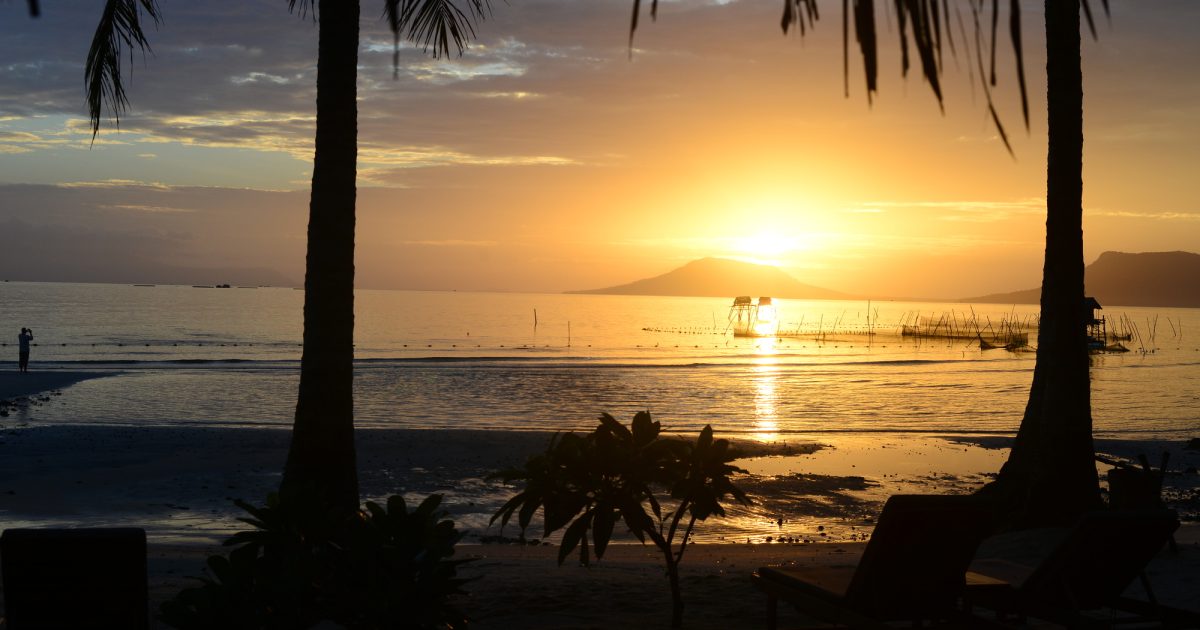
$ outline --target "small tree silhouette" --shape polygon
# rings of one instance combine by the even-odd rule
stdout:
[[[745,471],[728,463],[736,457],[727,440],[713,438],[712,426],[705,426],[695,442],[661,437],[661,424],[652,420],[649,412],[638,412],[628,428],[604,412],[596,429],[585,436],[571,433],[554,437],[544,453],[531,457],[523,467],[505,470],[495,474],[507,482],[524,481],[526,486],[495,513],[490,522],[500,519],[502,529],[516,513],[523,536],[538,508],[543,508],[545,536],[566,527],[558,554],[559,565],[578,547],[582,564],[589,565],[591,545],[599,559],[606,550],[618,520],[644,544],[648,538],[663,554],[672,595],[672,627],[681,627],[683,608],[678,569],[696,523],[712,515],[725,516],[721,501],[728,496],[745,505],[751,500],[731,482],[730,475]]]
[[[205,630],[215,628],[307,628],[328,620],[346,628],[403,628],[453,630],[467,627],[466,617],[450,600],[468,580],[457,577],[457,567],[469,560],[453,559],[455,545],[463,535],[440,507],[441,495],[431,495],[411,510],[401,496],[390,496],[385,506],[370,502],[349,518],[326,509],[325,503],[306,493],[286,499],[272,493],[263,507],[237,502],[250,516],[239,519],[255,528],[236,533],[223,544],[233,550],[207,559],[211,577],[200,578],[200,585],[185,589],[161,606],[161,620],[168,626],[182,630]]]

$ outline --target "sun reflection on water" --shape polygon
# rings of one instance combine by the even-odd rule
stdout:
[[[779,436],[779,428],[777,406],[778,398],[777,383],[779,376],[779,367],[775,356],[762,356],[756,358],[751,369],[754,387],[754,414],[752,438],[764,442],[778,441]],[[770,352],[774,352],[774,342],[770,346]]]

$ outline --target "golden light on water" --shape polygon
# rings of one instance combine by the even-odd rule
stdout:
[[[756,320],[754,326],[754,330],[755,334],[772,336],[763,339],[770,339],[771,345],[768,351],[774,353],[777,340],[773,337],[779,329],[778,314],[776,308],[772,305],[760,305],[756,312]]]
[[[756,358],[752,369],[754,388],[754,416],[752,437],[760,441],[769,442],[778,440],[779,432],[777,405],[779,395],[777,391],[778,371],[777,358],[770,356]],[[774,342],[773,338],[769,340]]]

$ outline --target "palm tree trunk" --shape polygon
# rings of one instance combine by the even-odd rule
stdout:
[[[359,0],[321,1],[318,8],[319,40],[317,75],[317,116],[305,283],[303,348],[299,393],[291,444],[282,482],[281,492],[309,494],[334,509],[354,510],[359,506],[353,420],[354,241],[355,223],[357,132],[356,80],[359,27]]]
[[[1090,406],[1089,360],[1084,323],[1084,274],[1082,221],[1082,126],[1083,104],[1080,45],[1079,0],[1046,0],[1048,134],[1046,243],[1036,364],[1029,399],[1012,451],[996,482],[988,489],[1007,505],[1014,526],[1065,522],[1100,504],[1098,481],[1095,467]]]

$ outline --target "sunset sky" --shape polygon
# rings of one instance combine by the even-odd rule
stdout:
[[[815,34],[782,36],[776,0],[685,0],[661,3],[657,24],[644,18],[630,59],[627,36],[631,0],[509,0],[478,28],[480,38],[460,59],[434,60],[405,48],[398,81],[392,79],[390,32],[379,19],[383,2],[364,1],[360,60],[358,287],[556,292],[606,286],[660,274],[698,257],[724,256],[777,264],[803,282],[863,296],[958,297],[1038,286],[1044,235],[1045,143],[1044,65],[1041,2],[1022,2],[1033,125],[1023,130],[1008,39],[1001,40],[997,103],[1013,141],[1015,159],[999,143],[962,49],[945,61],[945,115],[917,72],[902,80],[892,15],[879,15],[883,36],[879,93],[869,105],[858,58],[851,56],[850,98],[843,97],[840,2],[825,0]],[[30,20],[24,1],[0,1],[0,275],[13,280],[178,281],[301,283],[314,119],[316,27],[289,12],[285,0],[161,1],[165,23],[150,35],[153,53],[132,63],[129,110],[117,129],[107,120],[93,147],[82,94],[83,63],[101,4],[93,0],[42,2],[43,17]],[[1200,65],[1200,3],[1193,0],[1113,0],[1111,25],[1100,18],[1098,41],[1085,40],[1085,252],[1088,263],[1107,251],[1200,250]]]

